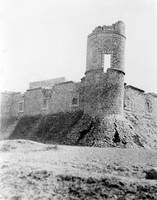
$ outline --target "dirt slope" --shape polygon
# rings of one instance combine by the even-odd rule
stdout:
[[[131,149],[109,148],[88,147],[58,146],[43,144],[27,140],[11,140],[9,141],[0,141],[0,199],[19,200],[45,200],[58,199],[62,200],[77,199],[108,199],[112,200],[123,199],[129,200],[134,199],[157,199],[157,180],[148,175],[149,170],[157,168],[157,150]]]
[[[25,116],[20,119],[17,125],[8,139],[27,139],[36,141],[44,143],[61,144],[75,145],[84,146],[112,147],[128,148],[136,148],[157,149],[157,121],[153,119],[144,117],[137,116],[128,112],[123,116],[116,116],[112,115],[101,119],[95,118],[83,113],[82,111],[75,111],[77,112],[72,112],[51,114],[43,116],[42,115],[36,116]]]

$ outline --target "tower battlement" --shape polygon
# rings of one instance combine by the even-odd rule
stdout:
[[[88,35],[88,37],[89,37],[95,34],[104,33],[108,33],[117,34],[121,35],[125,37],[125,25],[123,21],[119,21],[114,24],[110,25],[99,26],[94,29],[91,34]]]
[[[125,47],[125,24],[121,21],[116,22],[116,23],[109,26],[108,25],[100,26],[96,27],[93,31],[88,37],[87,42],[87,52],[85,80],[86,85],[85,94],[86,95],[85,110],[89,114],[92,110],[92,114],[97,114],[101,116],[106,115],[117,114],[121,115],[123,112],[124,87],[125,63],[124,64]],[[109,65],[106,61],[108,55]],[[91,84],[95,86],[91,87]],[[91,99],[91,94],[93,95]],[[103,101],[101,97],[103,96]]]

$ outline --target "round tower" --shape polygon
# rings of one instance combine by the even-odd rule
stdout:
[[[85,78],[85,89],[86,95],[85,93],[86,98],[84,106],[86,111],[92,113],[96,114],[105,113],[106,115],[113,114],[123,114],[124,85],[124,65],[125,43],[125,25],[121,20],[110,26],[99,26],[94,29],[92,33],[88,35],[87,46],[87,54]],[[93,94],[93,96],[90,95]]]

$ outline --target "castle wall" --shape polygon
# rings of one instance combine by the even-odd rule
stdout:
[[[47,80],[40,81],[32,82],[29,83],[29,89],[31,89],[43,87],[51,87],[51,88],[56,84],[63,82],[67,81],[66,80],[65,77],[58,77],[60,78],[56,78]]]
[[[49,100],[49,108],[50,112],[55,112],[70,111],[80,109],[79,98],[79,85],[70,81],[71,82],[67,82],[56,85],[53,87],[51,97]],[[76,102],[72,102],[73,98],[75,101]]]
[[[148,115],[154,118],[157,118],[157,94],[147,93],[145,95],[145,105],[146,115]]]
[[[87,47],[87,58],[85,78],[84,101],[84,108],[85,112],[91,115],[98,115],[104,117],[105,115],[116,114],[123,114],[124,85],[124,67],[125,35],[124,31],[125,27],[123,22],[119,21],[111,26],[107,26],[99,27],[95,28],[93,32],[88,36]],[[110,55],[110,66],[104,72],[105,61],[105,57],[106,53]]]
[[[6,118],[15,117],[19,117],[19,103],[22,99],[22,96],[20,92],[2,92],[1,95],[1,117]]]
[[[10,117],[11,112],[10,108],[11,110],[12,98],[12,94],[7,92],[2,92],[1,95],[1,110],[0,108],[1,113],[1,117],[8,118]]]
[[[125,88],[124,103],[124,109],[127,110],[128,110],[139,115],[140,115],[144,116],[145,114],[145,98],[144,91],[134,87],[130,86],[126,86]]]
[[[142,90],[129,85],[127,86],[125,86],[124,101],[124,109],[127,111],[129,111],[136,114],[136,115],[149,117],[156,118],[157,116],[157,96],[156,94],[146,93]]]
[[[42,101],[41,103],[42,97],[42,88],[38,88],[34,89],[30,89],[26,91],[24,99],[25,101],[24,110],[25,108],[25,115],[34,115],[41,114],[42,112],[41,105]]]
[[[86,72],[89,71],[103,68],[103,62],[105,62],[103,58],[103,55],[106,54],[111,54],[111,68],[115,68],[124,71],[124,64],[125,38],[124,33],[123,31],[123,35],[122,35],[116,31],[115,25],[114,25],[110,28],[109,26],[99,27],[99,29],[96,28],[88,37],[87,46],[87,57]]]
[[[89,84],[84,83],[84,91],[83,95],[84,109],[88,114],[95,116],[104,117],[104,115],[117,114],[122,114],[123,108],[123,100],[122,96],[124,95],[124,88],[123,84],[124,80],[124,76],[122,73],[118,73],[111,69],[108,69],[106,74],[97,82],[92,82]]]
[[[69,111],[80,109],[80,104],[79,99],[80,97],[79,92],[80,85],[78,82],[77,84],[70,81],[68,82],[60,83],[53,86],[53,88],[40,88],[30,89],[25,93],[24,100],[24,114],[27,115],[33,115],[44,114]],[[74,102],[71,101],[74,99]]]
[[[100,26],[94,29],[92,33],[88,36],[87,47],[87,59],[85,77],[81,78],[81,82],[75,83],[71,81],[67,81],[64,77],[42,81],[32,82],[29,84],[29,88],[24,94],[13,92],[7,92],[1,93],[1,116],[7,118],[15,116],[20,117],[23,115],[33,115],[53,113],[69,111],[82,110],[92,116],[97,116],[102,117],[114,114],[115,115],[123,115],[123,111],[131,112],[137,115],[142,116],[157,118],[157,95],[152,93],[146,93],[142,90],[129,85],[124,85],[124,65],[125,43],[125,26],[123,22],[119,21],[109,26]],[[105,69],[105,58],[106,54],[109,54],[111,58],[109,68]]]
[[[20,103],[24,102],[23,95],[20,93],[13,93],[12,96],[12,100],[11,113],[11,117],[15,117],[13,116],[19,117],[23,115],[24,113],[24,108],[21,110],[19,110],[19,103]]]

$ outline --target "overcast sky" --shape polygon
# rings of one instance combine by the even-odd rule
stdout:
[[[126,70],[125,82],[139,88],[143,89],[147,92],[153,92],[157,93],[157,14],[156,10],[157,6],[154,0],[0,0],[0,63],[1,85],[1,90],[18,91],[25,91],[28,87],[29,82],[54,78],[64,76],[69,80],[79,81],[84,75],[86,64],[86,49],[87,35],[91,33],[95,26],[110,25],[120,20],[124,21],[126,28],[126,45],[125,72]]]

